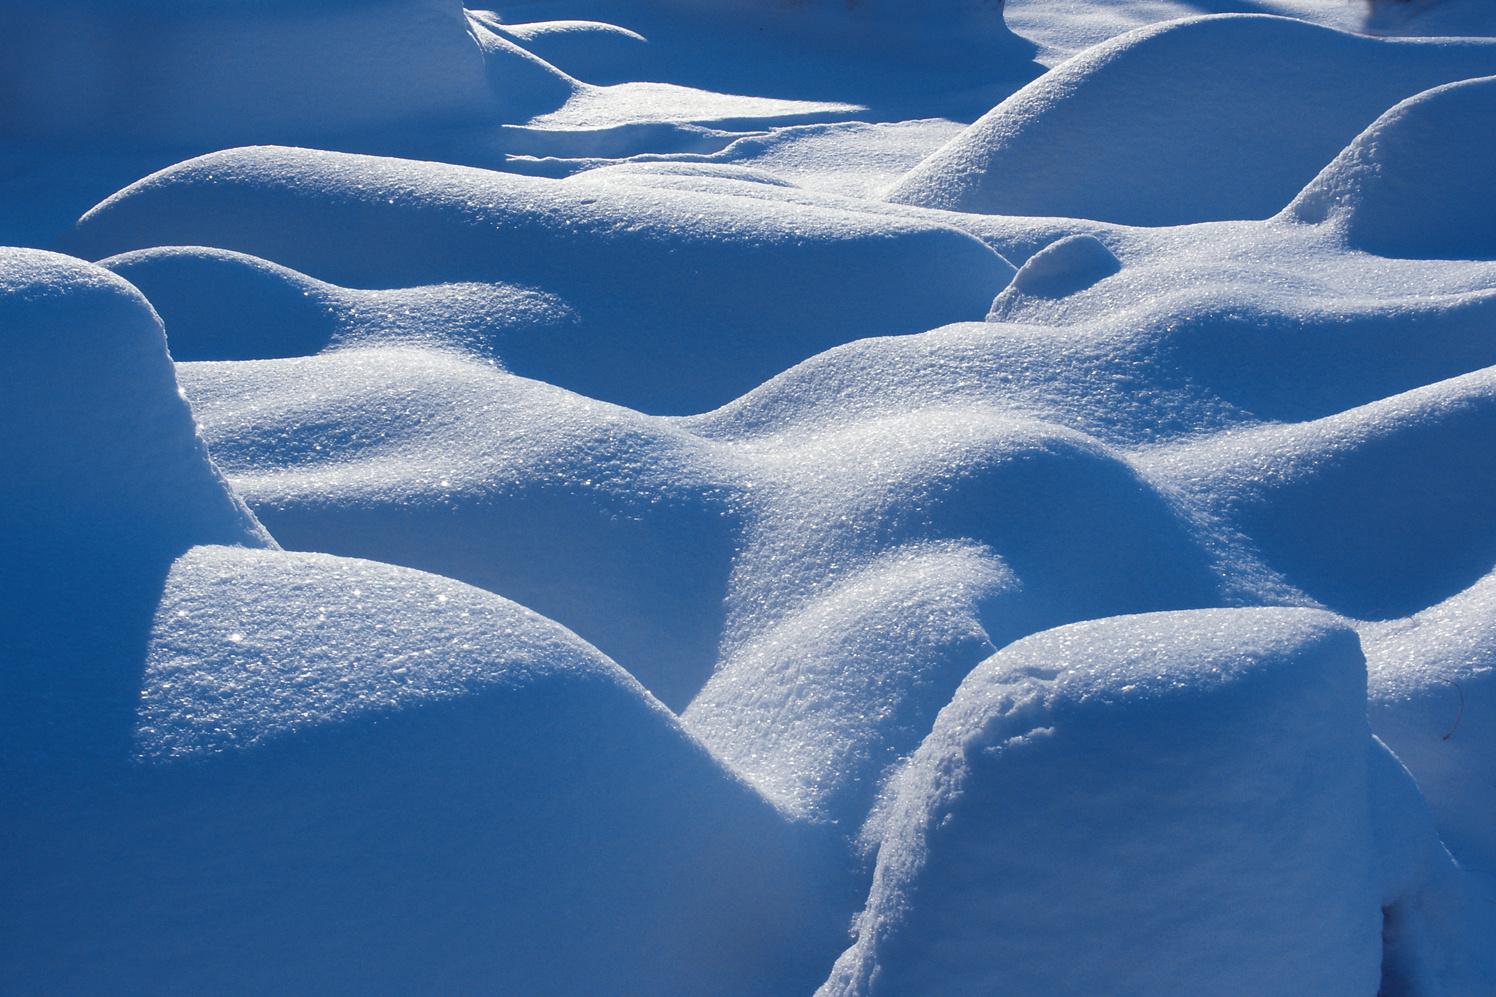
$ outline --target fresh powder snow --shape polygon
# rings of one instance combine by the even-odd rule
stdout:
[[[0,468],[0,991],[8,995],[501,995],[1484,997],[1496,991],[1496,18],[1485,0],[542,0],[471,11],[453,0],[8,0],[0,47]]]

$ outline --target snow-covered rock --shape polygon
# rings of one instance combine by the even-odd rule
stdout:
[[[1325,614],[1294,610],[1239,610],[1123,617],[1060,628],[1011,645],[972,672],[894,785],[868,908],[856,924],[857,939],[818,994],[1159,993],[1354,995],[1374,993],[1382,977],[1383,907],[1409,919],[1460,902],[1451,864],[1433,837],[1404,832],[1408,777],[1371,738],[1364,710],[1365,667],[1353,632]],[[1409,949],[1431,945],[1410,930]]]

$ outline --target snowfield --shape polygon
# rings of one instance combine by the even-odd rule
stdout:
[[[1485,0],[826,0],[547,0],[477,11],[450,0],[4,0],[0,85],[0,487],[0,988],[7,995],[426,995],[1487,997],[1496,987],[1496,18]]]

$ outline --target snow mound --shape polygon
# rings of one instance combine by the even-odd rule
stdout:
[[[267,543],[266,536],[213,467],[186,401],[178,391],[160,320],[139,290],[105,270],[61,255],[35,250],[0,250],[0,302],[6,334],[2,344],[8,386],[0,405],[9,443],[2,471],[9,542],[24,550],[57,552],[92,545],[178,553],[197,543]]]
[[[806,357],[854,337],[915,332],[962,319],[980,319],[1014,272],[1008,263],[974,237],[936,222],[813,206],[600,184],[583,185],[440,164],[274,147],[234,150],[197,158],[145,178],[92,209],[61,243],[68,252],[94,259],[157,246],[205,246],[245,253],[345,287],[375,289],[458,282],[504,281],[558,295],[582,318],[567,335],[514,340],[501,358],[509,370],[652,413],[698,411],[717,406]]]
[[[1339,228],[1267,221],[1217,223],[1162,229],[1112,229],[1101,234],[1127,263],[1116,274],[1055,299],[1006,290],[995,299],[988,320],[997,334],[985,349],[984,368],[1028,387],[1024,397],[1052,412],[1061,383],[1075,386],[1064,420],[1095,433],[1095,419],[1139,442],[1178,431],[1177,417],[1199,428],[1202,421],[1314,420],[1496,364],[1496,340],[1485,332],[1496,319],[1496,265],[1477,261],[1430,261],[1377,258],[1346,247]],[[1095,398],[1144,375],[1153,393],[1131,391],[1104,406],[1085,399],[1080,384]],[[1038,364],[1051,371],[1048,393],[1038,391]]]
[[[504,595],[559,621],[616,659],[672,708],[683,709],[711,672],[721,629],[723,592],[742,521],[739,476],[720,462],[710,445],[662,421],[510,374],[451,351],[401,346],[346,349],[313,358],[247,363],[182,364],[180,377],[211,428],[213,452],[285,546],[378,560],[436,572]]]
[[[1029,258],[1019,270],[1003,294],[1011,297],[1022,295],[1050,298],[1061,298],[1082,290],[1119,271],[1122,265],[1108,247],[1093,235],[1077,234],[1059,240]],[[996,302],[989,318],[1003,314],[1002,304]]]
[[[68,7],[23,6],[0,45],[0,77],[8,97],[0,111],[0,130],[20,137],[69,142],[108,140],[173,147],[220,145],[272,140],[291,141],[410,126],[459,125],[526,118],[559,107],[572,94],[573,84],[564,74],[501,38],[482,46],[459,0],[378,0],[364,4],[326,0],[305,4],[262,3],[134,5],[94,3],[78,17],[68,17]]]
[[[798,813],[852,827],[864,819],[890,766],[908,756],[961,679],[995,648],[983,620],[1001,633],[1002,609],[1012,610],[1021,583],[1001,559],[976,544],[915,542],[889,551],[871,563],[824,581],[813,599],[741,636],[681,717],[691,731],[774,800]]]
[[[1496,851],[1488,840],[1489,814],[1496,803],[1496,621],[1496,574],[1493,570],[1468,589],[1435,606],[1406,616],[1394,611],[1370,615],[1375,621],[1358,624],[1369,667],[1369,716],[1374,730],[1414,772],[1438,824],[1440,835],[1466,868],[1481,874],[1496,868]]]
[[[1496,113],[1496,76],[1443,85],[1405,100],[1377,119],[1310,183],[1283,213],[1286,218],[1313,223],[1333,220],[1352,247],[1381,256],[1428,259],[1496,259],[1496,206],[1489,195],[1496,182],[1496,137],[1489,125]]]
[[[24,922],[7,919],[7,958],[0,975],[7,993],[292,994],[313,988],[335,993],[774,994],[810,990],[831,958],[850,903],[832,852],[721,767],[638,683],[571,633],[525,609],[455,582],[405,569],[320,555],[199,546],[175,562],[161,592],[140,687],[133,766],[105,788],[73,795],[6,800],[6,890],[28,912]]]
[[[1383,890],[1370,811],[1364,664],[1353,633],[1325,613],[1260,609],[1161,614],[1087,622],[1036,635],[997,653],[969,676],[898,780],[867,910],[857,924],[858,936],[819,995],[997,992],[1364,995],[1377,990],[1380,976]]]
[[[1018,91],[906,175],[886,195],[893,202],[978,213],[1078,217],[1135,225],[1175,225],[1217,219],[1267,218],[1277,212],[1386,107],[1436,85],[1496,72],[1496,42],[1470,40],[1429,42],[1370,38],[1267,15],[1222,15],[1149,25],[1090,48]]]
[[[137,289],[105,270],[52,252],[0,249],[0,368],[6,376],[0,415],[6,428],[6,459],[0,463],[0,509],[7,527],[0,548],[0,755],[6,759],[0,788],[14,780],[66,778],[124,757],[146,622],[171,560],[198,543],[274,546],[270,538],[211,463],[188,405],[178,390],[159,319]]]
[[[129,252],[98,262],[139,286],[162,317],[175,361],[272,359],[312,355],[331,348],[357,344],[414,342],[502,357],[515,338],[539,339],[568,332],[576,323],[576,313],[557,297],[500,282],[458,283],[374,291],[338,287],[247,254],[201,247],[164,247]]]

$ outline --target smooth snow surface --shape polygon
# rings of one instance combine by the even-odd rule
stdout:
[[[263,148],[218,153],[171,168],[128,187],[84,216],[61,244],[74,254],[94,259],[155,246],[212,246],[268,259],[319,279],[361,289],[446,285],[501,279],[556,294],[576,315],[571,328],[518,329],[493,345],[493,353],[512,371],[647,411],[690,412],[720,405],[787,366],[848,338],[919,331],[952,321],[977,318],[1013,273],[1009,263],[977,239],[948,225],[796,204],[775,211],[760,200],[516,176],[469,168],[293,149]],[[218,281],[227,295],[263,298],[260,285],[246,277]],[[259,262],[246,258],[243,267],[268,273]],[[294,309],[295,293],[289,288],[280,295]],[[304,280],[300,274],[283,274],[290,285]]]
[[[1440,259],[1496,259],[1496,206],[1486,194],[1496,180],[1496,133],[1487,127],[1496,111],[1496,75],[1435,88],[1404,101],[1382,115],[1324,169],[1284,212],[1287,216],[1315,224],[1332,217],[1344,229],[1347,245],[1374,254],[1393,257]]]
[[[839,962],[822,994],[1062,993],[1369,994],[1380,980],[1381,894],[1370,824],[1364,673],[1353,632],[1319,613],[1258,609],[1122,617],[1064,627],[1014,643],[969,674],[910,763],[896,780],[868,908],[858,923],[858,943]],[[1205,884],[1231,883],[1223,895]],[[1120,890],[1119,873],[1137,886]]]
[[[1202,221],[1267,217],[1283,206],[1320,168],[1388,106],[1438,84],[1496,73],[1496,41],[1439,42],[1366,38],[1277,17],[1242,15],[1190,19],[1143,28],[1087,50],[1014,94],[896,183],[888,197],[902,203],[990,214],[1074,216],[1135,225],[1176,225]]]
[[[711,995],[1256,995],[1484,997],[1496,986],[1496,319],[1496,27],[1483,0],[1049,0],[826,3],[562,0],[469,11],[447,0],[16,1],[0,49],[0,239],[26,248],[0,250],[0,511],[0,991],[6,994]]]

